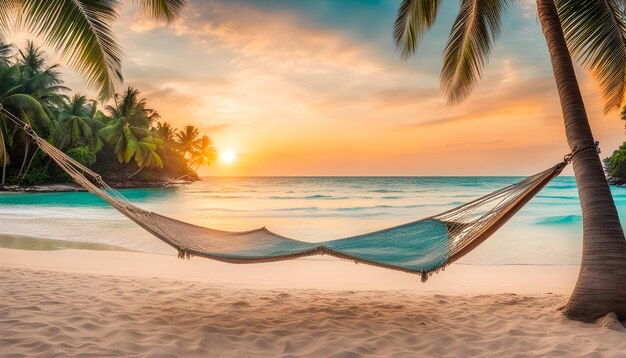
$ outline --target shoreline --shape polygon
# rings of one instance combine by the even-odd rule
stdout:
[[[198,257],[187,260],[178,259],[175,250],[168,254],[160,254],[135,251],[109,250],[100,250],[87,247],[67,246],[48,251],[34,249],[0,248],[0,267],[57,271],[69,273],[86,273],[100,275],[161,278],[260,289],[309,289],[338,290],[399,290],[427,294],[481,294],[506,292],[520,294],[568,294],[573,290],[580,266],[502,265],[483,266],[456,264],[433,276],[425,283],[421,283],[420,276],[366,265],[357,265],[352,262],[326,257],[316,257],[259,264],[230,264]]]
[[[50,183],[52,184],[30,185],[0,185],[0,192],[33,193],[46,193],[69,192],[87,192],[84,188],[74,183]],[[154,188],[164,187],[166,185],[185,185],[194,183],[194,180],[179,180],[174,182],[166,181],[148,181],[126,182],[107,182],[113,189],[131,189]]]

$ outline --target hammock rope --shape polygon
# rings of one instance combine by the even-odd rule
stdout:
[[[130,202],[118,191],[109,186],[99,175],[70,157],[39,136],[30,126],[0,106],[0,112],[26,132],[38,147],[57,163],[74,181],[89,192],[96,195],[151,234],[178,250],[178,257],[183,258],[198,256],[231,263],[255,263],[285,260],[314,255],[328,255],[367,264],[421,275],[422,281],[464,256],[486,240],[512,217],[554,178],[559,174],[578,152],[591,148],[598,148],[598,142],[583,147],[575,146],[563,161],[545,170],[462,205],[436,215],[405,224],[352,237],[315,243],[296,240],[279,235],[265,228],[241,232],[223,231],[195,225],[141,209]]]

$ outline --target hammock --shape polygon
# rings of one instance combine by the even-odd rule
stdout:
[[[426,281],[429,276],[462,257],[482,243],[504,224],[555,177],[560,174],[576,152],[585,148],[576,147],[562,162],[546,170],[448,211],[420,220],[382,230],[346,238],[316,243],[299,241],[276,234],[265,228],[242,232],[223,231],[194,225],[139,208],[124,198],[122,194],[105,183],[99,175],[68,156],[36,134],[33,129],[1,107],[3,113],[26,131],[42,151],[51,157],[77,184],[101,198],[121,213],[158,238],[178,250],[180,259],[198,256],[230,263],[258,263],[285,260],[314,255],[328,255],[353,261],[406,272],[421,274],[422,281]]]

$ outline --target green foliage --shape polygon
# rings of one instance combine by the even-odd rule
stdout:
[[[213,145],[212,141],[209,137],[205,135],[199,140],[195,142],[191,155],[190,165],[196,165],[196,169],[197,168],[202,165],[209,165],[215,161],[217,157],[217,151]]]
[[[128,163],[133,159],[139,167],[163,167],[162,161],[157,152],[157,147],[163,143],[150,129],[152,122],[159,117],[157,112],[146,107],[146,98],[139,99],[139,91],[129,86],[127,90],[122,96],[116,95],[115,105],[106,107],[111,119],[106,126],[98,131],[98,135],[108,144],[115,145],[114,149],[119,161]]]
[[[393,31],[393,36],[397,47],[400,51],[403,58],[407,58],[414,54],[421,39],[434,23],[437,15],[441,0],[425,0],[421,1],[411,0],[403,0],[399,8]]]
[[[46,168],[36,167],[30,169],[26,174],[20,181],[20,184],[31,185],[40,185],[46,183],[51,178]]]
[[[3,47],[0,43],[0,104],[11,113],[30,125],[38,134],[79,162],[92,168],[111,180],[166,180],[194,173],[192,166],[208,165],[215,160],[216,152],[209,137],[198,138],[200,134],[197,128],[188,125],[182,132],[165,122],[157,122],[160,118],[158,112],[148,107],[147,101],[136,88],[130,87],[122,94],[116,94],[114,104],[105,107],[106,114],[98,109],[97,102],[79,94],[68,96],[62,93],[68,91],[54,66],[48,66],[44,52],[29,41],[26,48],[3,57]],[[50,181],[69,181],[69,177],[40,151],[34,151],[36,146],[24,131],[7,118],[0,115],[0,177],[16,184],[39,184]]]
[[[113,23],[117,19],[122,2],[115,0],[0,0],[0,39],[19,25],[18,29],[24,29],[41,38],[52,48],[56,49],[61,57],[69,62],[70,66],[79,72],[85,77],[87,84],[98,89],[101,99],[108,99],[114,94],[115,85],[122,82],[121,65],[121,49],[112,31]],[[186,0],[135,0],[146,15],[158,20],[172,21],[178,18]]]
[[[199,130],[195,127],[190,125],[186,125],[184,129],[180,131],[176,134],[176,138],[178,146],[178,148],[184,155],[192,153],[195,145],[198,139],[199,134]]]
[[[69,150],[65,153],[69,156],[80,163],[88,167],[92,165],[96,162],[96,155],[92,148],[85,146],[82,147],[78,147]]]
[[[609,157],[604,159],[605,168],[610,180],[615,183],[621,184],[626,183],[626,141]]]
[[[600,86],[604,97],[605,112],[615,109],[619,109],[623,103],[626,89],[626,14],[624,13],[626,2],[613,0],[592,1],[582,0],[555,0],[565,36],[571,51],[582,65],[592,72]]]
[[[626,97],[626,0],[555,0],[567,43],[571,51],[581,65],[590,71],[602,89],[606,111],[619,108],[623,104]],[[458,102],[467,97],[475,86],[490,55],[492,44],[500,32],[501,20],[506,9],[520,2],[515,0],[462,0],[444,52],[444,63],[441,75],[441,87],[450,102]],[[436,19],[441,0],[403,0],[400,5],[394,27],[393,35],[398,49],[404,59],[414,54],[422,37],[432,26]]]
[[[103,128],[104,124],[99,120],[96,101],[90,101],[84,96],[76,94],[72,99],[65,98],[58,108],[57,121],[58,123],[53,133],[53,137],[56,146],[62,149],[79,147],[80,146],[89,146],[96,152],[102,149],[104,144],[101,138],[97,135],[97,131]]]

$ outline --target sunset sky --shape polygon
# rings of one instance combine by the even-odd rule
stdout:
[[[237,154],[233,163],[220,162],[201,171],[201,175],[529,175],[559,161],[567,151],[559,105],[546,47],[536,18],[534,2],[524,2],[506,15],[503,30],[481,82],[471,97],[460,105],[448,106],[440,92],[438,83],[442,52],[459,3],[455,1],[445,1],[438,20],[413,58],[402,62],[390,35],[399,0],[328,0],[306,1],[280,0],[191,0],[179,22],[169,26],[146,21],[131,7],[126,8],[114,29],[125,51],[123,68],[126,84],[136,86],[165,120],[175,125],[193,124],[212,137],[218,149]],[[580,79],[595,134],[607,156],[625,140],[623,123],[616,112],[603,116],[598,91],[582,69]],[[67,69],[68,86],[86,93],[79,76]]]

